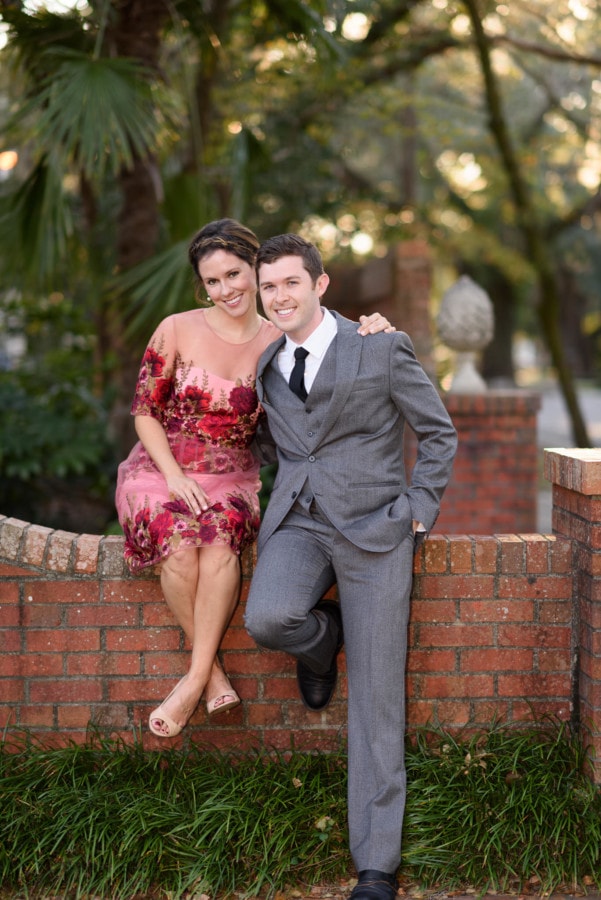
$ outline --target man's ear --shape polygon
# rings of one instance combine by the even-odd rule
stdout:
[[[316,284],[318,295],[321,298],[324,294],[328,286],[330,281],[328,273],[322,273],[319,277]]]

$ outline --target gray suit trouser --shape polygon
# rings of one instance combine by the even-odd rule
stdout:
[[[348,687],[348,811],[351,854],[357,870],[372,869],[394,873],[399,865],[406,786],[404,758],[406,644],[413,561],[413,539],[410,535],[391,551],[380,553],[366,552],[347,541],[321,514],[302,510],[298,504],[261,548],[246,607],[246,628],[259,645],[290,653],[317,671],[327,668],[337,637],[331,633],[328,616],[310,611],[329,588],[337,581],[343,623]]]

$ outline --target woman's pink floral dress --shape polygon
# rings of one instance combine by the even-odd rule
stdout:
[[[153,416],[163,425],[174,456],[185,473],[200,483],[212,503],[209,509],[196,516],[183,500],[169,495],[165,479],[140,442],[136,443],[128,457],[119,467],[115,505],[125,536],[125,559],[133,572],[155,565],[177,549],[215,544],[227,544],[237,555],[255,539],[259,524],[259,465],[250,448],[261,412],[255,389],[256,367],[260,353],[281,334],[270,322],[264,322],[255,338],[243,344],[230,344],[214,332],[208,323],[205,310],[197,309],[167,317],[152,336],[143,358],[132,407],[132,414]]]

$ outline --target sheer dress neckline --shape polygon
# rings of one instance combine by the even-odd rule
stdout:
[[[255,341],[262,333],[264,328],[268,321],[262,317],[260,317],[260,323],[256,332],[253,337],[247,340],[239,342],[228,340],[218,333],[211,324],[210,320],[206,313],[210,307],[202,310],[204,314],[203,317],[205,325],[212,335],[223,343],[231,347],[243,347]]]

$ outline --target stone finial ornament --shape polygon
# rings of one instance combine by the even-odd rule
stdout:
[[[492,303],[487,293],[474,282],[469,276],[463,275],[444,293],[437,319],[437,327],[441,340],[457,353],[456,369],[449,391],[453,393],[484,393],[487,389],[486,384],[476,369],[475,364],[476,354],[492,341],[494,330],[494,316]]]

